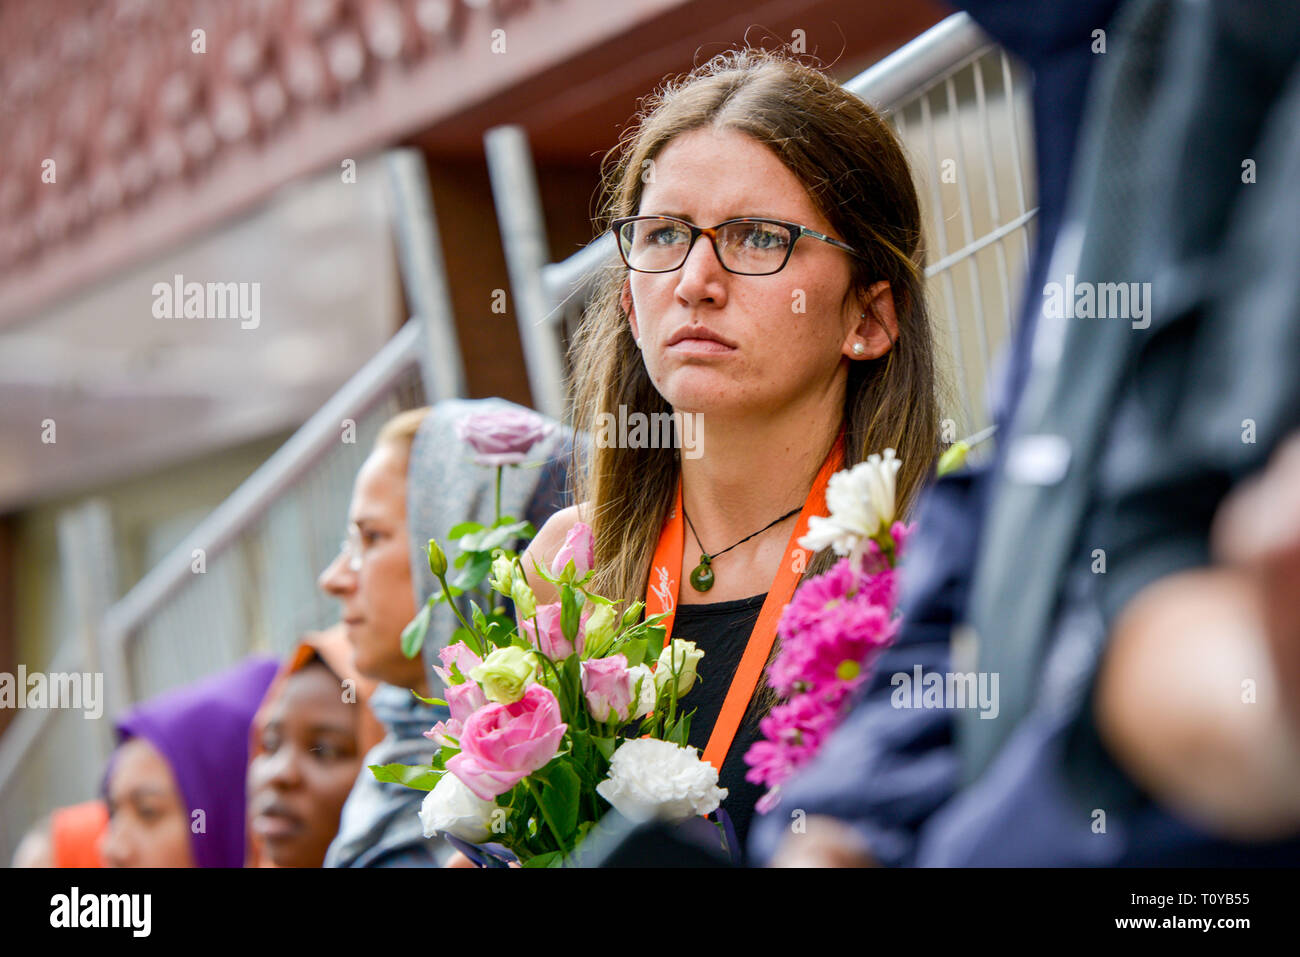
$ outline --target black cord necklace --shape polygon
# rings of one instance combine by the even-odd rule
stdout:
[[[712,560],[769,529],[802,510],[803,506],[796,507],[762,528],[728,547],[711,555],[703,550],[703,546],[691,522],[683,504],[683,514],[686,521],[702,550],[700,561],[689,576],[690,584],[699,592],[707,592],[713,586],[715,577],[711,567]]]

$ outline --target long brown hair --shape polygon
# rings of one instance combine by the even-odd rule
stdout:
[[[846,468],[892,446],[903,463],[898,479],[898,502],[903,513],[933,467],[939,441],[932,333],[925,303],[920,209],[908,163],[894,134],[871,107],[826,75],[785,53],[750,48],[725,52],[662,87],[643,102],[634,122],[602,163],[604,193],[598,224],[639,212],[645,167],[677,136],[704,127],[740,130],[771,149],[804,185],[816,208],[861,258],[853,257],[850,296],[884,279],[890,283],[900,335],[889,352],[876,360],[850,361],[844,409]],[[674,495],[680,464],[674,449],[598,447],[593,443],[574,462],[575,501],[586,503],[583,518],[593,526],[597,593],[629,602],[644,596],[653,552]],[[617,260],[600,278],[596,294],[574,338],[571,368],[575,370],[573,422],[579,432],[595,437],[601,413],[617,414],[619,406],[651,416],[672,411],[649,378],[620,302],[627,267]],[[804,575],[823,571],[834,559],[829,552],[816,556]]]

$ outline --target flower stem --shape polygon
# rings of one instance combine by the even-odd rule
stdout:
[[[896,544],[890,530],[882,526],[878,532],[870,537],[879,547],[888,566],[892,568],[896,566]]]
[[[485,648],[478,642],[478,637],[470,623],[466,620],[450,594],[449,587],[444,574],[436,576],[442,588],[443,595],[463,627],[467,630],[472,640],[473,652],[483,658]]]
[[[494,508],[494,526],[500,522],[501,518],[501,499],[502,477],[504,466],[499,465],[496,470],[495,483]]]
[[[526,787],[535,800],[546,824],[554,837],[563,856],[568,856],[569,850],[541,800],[540,793],[528,776],[523,779]]]
[[[679,672],[677,666],[677,658],[673,645],[669,641],[670,675],[672,681],[670,695],[670,707],[669,711],[668,724],[671,724],[675,720],[678,694],[678,678]],[[683,654],[683,665],[685,661],[685,657]]]

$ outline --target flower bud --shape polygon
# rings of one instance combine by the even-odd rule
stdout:
[[[687,694],[697,678],[697,664],[704,656],[704,652],[698,649],[694,642],[675,639],[660,654],[655,673],[656,686],[660,689],[670,686],[673,672],[677,671],[677,697]]]
[[[592,659],[581,663],[581,685],[590,713],[595,720],[602,723],[616,720],[621,723],[630,719],[636,689],[624,655],[618,654],[609,657]]]
[[[514,567],[514,561],[504,554],[499,556],[493,561],[489,577],[489,585],[495,590],[504,595],[508,596],[512,594]]]
[[[618,626],[618,620],[613,606],[593,602],[594,610],[585,621],[584,657],[599,657],[606,644],[616,633]]]
[[[636,703],[632,718],[644,717],[654,712],[657,701],[657,688],[654,675],[648,665],[642,664],[629,669],[629,679],[633,693],[636,695]]]
[[[568,531],[564,542],[552,561],[550,571],[552,576],[570,584],[584,580],[587,574],[592,568],[594,560],[593,556],[594,540],[592,528],[584,523],[578,522]]]
[[[631,605],[624,613],[622,617],[621,623],[624,628],[632,626],[638,622],[644,609],[644,602],[638,600]]]
[[[534,592],[524,579],[522,575],[513,579],[512,584],[511,596],[521,619],[530,619],[536,614],[536,600]]]
[[[428,543],[428,558],[430,570],[436,578],[440,579],[446,574],[448,563],[446,555],[435,539],[430,539]]]

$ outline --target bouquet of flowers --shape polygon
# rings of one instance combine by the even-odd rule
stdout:
[[[510,850],[525,867],[560,866],[611,807],[632,820],[678,820],[715,811],[727,792],[717,787],[717,771],[687,745],[691,716],[679,704],[696,682],[703,653],[691,642],[674,640],[665,648],[661,614],[642,619],[644,603],[636,602],[620,614],[616,603],[585,588],[593,573],[592,531],[583,523],[574,524],[548,570],[535,564],[537,574],[557,587],[561,600],[539,606],[511,544],[532,527],[500,515],[499,492],[494,525],[463,523],[450,530],[459,547],[457,580],[449,583],[447,554],[435,539],[428,542],[429,565],[440,586],[402,636],[404,651],[417,654],[427,631],[429,610],[439,601],[448,602],[461,624],[439,655],[446,699],[422,699],[449,708],[450,716],[425,734],[439,746],[429,766],[370,766],[375,777],[428,791],[420,812],[426,837],[441,833],[472,844],[493,842]],[[480,421],[460,432],[465,441],[502,431]],[[485,579],[492,595],[511,598],[518,616],[518,628],[498,599],[484,595],[480,587]],[[491,610],[470,599],[468,620],[453,600],[472,590]],[[497,490],[503,461],[479,459],[498,468]]]
[[[895,478],[902,463],[891,448],[831,477],[827,489],[828,518],[813,517],[800,544],[814,552],[830,546],[841,558],[829,571],[803,582],[777,624],[782,646],[768,670],[768,682],[783,698],[759,724],[764,737],[746,753],[747,780],[770,788],[755,806],[759,814],[768,812],[778,804],[782,783],[809,762],[841,720],[851,693],[866,680],[876,655],[893,641],[901,620],[895,615],[897,595],[896,566],[911,527],[895,520]]]

